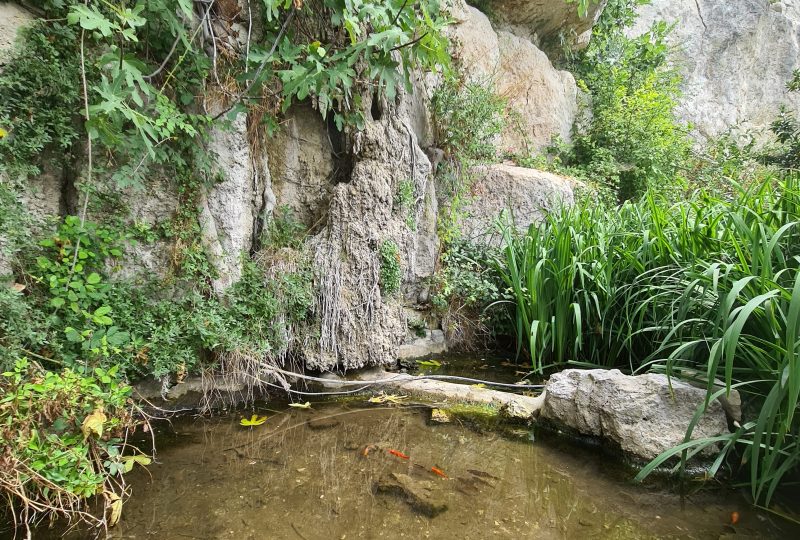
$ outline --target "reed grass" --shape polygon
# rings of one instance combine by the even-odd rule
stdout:
[[[736,388],[741,393],[748,416],[735,432],[712,439],[691,439],[694,422],[689,426],[684,443],[654,460],[636,477],[641,479],[672,458],[679,458],[679,466],[711,444],[721,449],[711,471],[715,474],[724,464],[747,477],[754,501],[768,505],[780,483],[797,471],[800,460],[800,271],[800,177],[793,175],[779,180],[771,178],[754,187],[740,190],[733,199],[723,199],[699,192],[675,204],[653,193],[609,211],[589,201],[553,212],[543,223],[531,226],[523,235],[514,229],[506,215],[497,222],[505,243],[503,255],[495,264],[512,295],[518,348],[530,355],[534,370],[541,372],[548,366],[577,363],[626,368],[631,372],[657,371],[698,381],[707,387],[707,400],[697,412],[697,419],[711,400]]]

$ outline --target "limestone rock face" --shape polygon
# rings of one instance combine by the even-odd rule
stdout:
[[[20,6],[14,3],[2,2],[0,5],[0,70],[12,48],[17,37],[19,30],[34,19],[32,14]]]
[[[683,91],[684,95],[678,108],[679,117],[693,125],[700,140],[719,135],[731,128],[765,130],[776,116],[780,105],[785,103],[796,111],[800,111],[800,96],[786,92],[785,85],[800,65],[800,5],[794,0],[765,1],[761,0],[653,0],[652,4],[639,7],[640,16],[631,33],[638,36],[647,31],[653,22],[661,20],[676,25],[668,40],[675,49],[673,56],[675,64],[684,77]]]
[[[306,365],[315,369],[329,370],[339,366],[345,369],[354,369],[369,365],[390,365],[396,363],[398,347],[407,333],[405,313],[400,298],[383,295],[380,284],[381,263],[378,253],[383,242],[393,242],[397,247],[403,283],[413,282],[426,273],[418,267],[416,255],[421,240],[414,226],[424,214],[424,202],[433,182],[431,165],[413,128],[407,104],[408,95],[402,90],[393,104],[382,100],[368,108],[372,113],[364,131],[357,133],[353,142],[352,173],[333,187],[326,225],[311,241],[315,251],[316,285],[318,293],[317,315],[320,319],[320,338],[305,351]],[[409,206],[399,205],[399,190],[402,183],[410,184],[413,199]]]
[[[496,30],[485,14],[472,7],[456,2],[453,8],[454,19],[458,22],[450,29],[455,46],[454,56],[469,79],[478,83],[492,82],[498,95],[505,97],[515,119],[511,121],[501,136],[499,148],[516,152],[541,150],[549,145],[556,136],[569,141],[572,126],[578,110],[576,82],[571,74],[554,68],[547,55],[535,46],[529,37],[505,30]]]
[[[272,179],[275,198],[273,205],[279,206],[288,206],[293,212],[296,219],[311,227],[324,217],[334,183],[337,166],[332,154],[334,151],[328,129],[320,114],[307,104],[300,104],[292,107],[286,114],[277,133],[268,141],[266,150],[269,157],[269,171]]]
[[[670,388],[666,375],[652,374],[633,376],[624,375],[618,370],[588,370],[568,369],[552,376],[547,383],[545,399],[540,418],[583,434],[602,438],[617,445],[629,455],[647,460],[653,459],[662,452],[683,442],[686,430],[698,407],[705,399],[705,390],[672,379]],[[728,432],[726,416],[721,404],[714,400],[693,431],[693,438],[714,437]]]
[[[588,43],[591,29],[606,4],[605,0],[590,3],[585,18],[578,15],[577,2],[569,3],[563,0],[495,0],[490,3],[491,13],[501,22],[529,32],[535,44],[552,57],[559,55],[562,42],[579,47]]]
[[[238,114],[229,130],[213,129],[209,146],[216,157],[216,165],[222,174],[222,181],[211,188],[199,204],[201,228],[205,246],[219,274],[213,285],[217,292],[221,292],[240,279],[242,268],[242,254],[248,256],[255,238],[260,235],[265,217],[262,213],[268,201],[275,199],[265,155],[254,147],[254,143],[248,135],[247,120],[245,114]]]
[[[525,231],[530,224],[541,221],[548,211],[560,204],[574,204],[573,180],[553,173],[514,166],[510,163],[475,167],[471,172],[474,178],[470,195],[470,201],[463,210],[463,216],[460,223],[462,232],[467,238],[499,245],[500,238],[494,229],[494,221],[502,211],[509,210],[513,213],[514,223],[519,230]]]

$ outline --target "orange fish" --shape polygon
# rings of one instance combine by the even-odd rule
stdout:
[[[363,457],[367,457],[372,450],[376,450],[378,448],[377,445],[373,444],[369,444],[364,447],[361,453]]]
[[[391,449],[387,449],[388,453],[402,459],[407,460],[409,459],[409,456],[397,450]]]
[[[449,478],[444,472],[444,471],[439,468],[435,466],[432,466],[430,470],[433,473],[443,478]]]
[[[739,521],[740,516],[738,512],[736,511],[735,511],[731,513],[731,525],[736,525]]]

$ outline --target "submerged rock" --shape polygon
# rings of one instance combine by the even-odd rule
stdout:
[[[683,442],[687,428],[697,409],[703,403],[706,394],[704,390],[660,374],[629,376],[617,370],[588,370],[568,369],[552,376],[548,382],[541,417],[557,426],[574,430],[581,434],[598,437],[616,444],[630,456],[650,460],[667,450]],[[728,432],[726,416],[722,404],[713,400],[693,431],[693,439],[717,436]]]
[[[447,510],[444,491],[432,481],[421,480],[413,478],[406,474],[392,472],[376,481],[374,486],[377,493],[383,493],[395,495],[401,498],[416,511],[428,517],[434,517]]]
[[[426,335],[413,340],[400,346],[398,350],[398,359],[403,360],[411,360],[423,358],[433,354],[440,354],[448,351],[444,334],[441,330],[426,330]]]

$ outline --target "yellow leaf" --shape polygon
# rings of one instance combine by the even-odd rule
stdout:
[[[289,407],[305,409],[311,409],[311,404],[310,402],[306,402],[304,403],[291,403],[290,402]]]
[[[486,388],[486,385],[483,383],[479,383],[477,384],[470,385],[473,387],[476,388]]]
[[[96,409],[84,419],[82,426],[82,431],[84,435],[84,439],[87,439],[94,433],[98,438],[102,436],[104,423],[108,420],[107,419],[102,407]]]
[[[240,425],[247,427],[250,427],[262,425],[266,422],[267,418],[266,416],[258,416],[255,414],[253,414],[250,419],[245,418],[241,418]]]
[[[0,129],[0,139],[1,139],[7,136],[8,133],[5,129],[1,128]]]
[[[117,524],[121,516],[123,502],[117,494],[113,493],[106,492],[107,498],[111,501],[110,505],[111,513],[109,517],[109,526],[113,527],[113,526]]]

